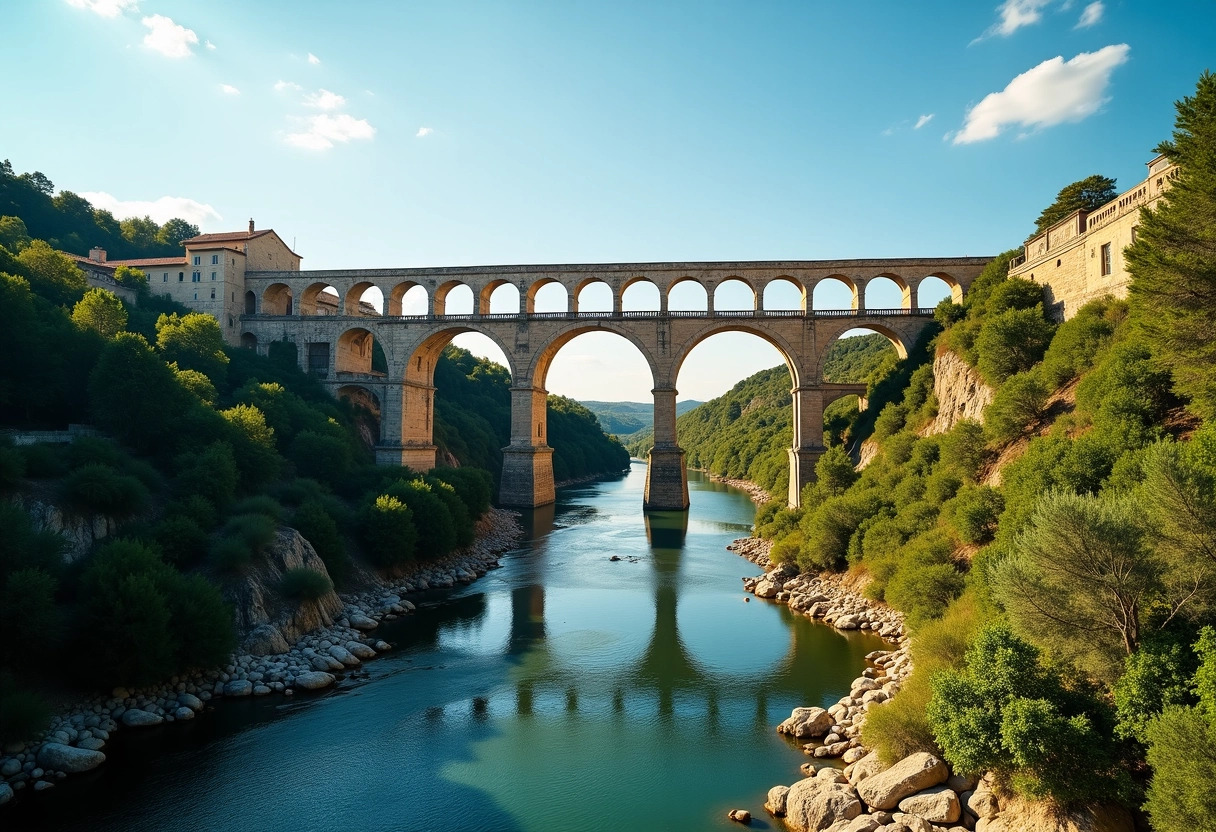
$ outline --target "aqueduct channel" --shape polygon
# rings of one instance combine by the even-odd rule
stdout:
[[[500,503],[531,508],[555,500],[551,449],[546,443],[546,376],[551,362],[564,343],[586,332],[613,332],[637,346],[653,374],[654,445],[649,455],[645,508],[682,510],[688,506],[687,472],[676,434],[676,380],[683,361],[697,344],[720,332],[748,332],[768,341],[782,354],[791,373],[793,418],[789,500],[795,506],[823,448],[823,408],[842,395],[864,394],[864,386],[825,383],[821,365],[830,345],[849,330],[863,328],[886,335],[903,357],[932,319],[932,310],[916,304],[921,283],[930,277],[944,281],[959,302],[990,257],[875,260],[507,266],[270,272],[246,272],[246,314],[242,316],[242,344],[264,351],[272,341],[294,341],[302,369],[318,376],[337,395],[373,396],[380,407],[380,436],[376,448],[377,462],[426,470],[437,462],[433,435],[434,367],[445,346],[458,334],[477,331],[492,340],[505,354],[511,376],[511,439],[504,451]],[[808,301],[824,281],[838,281],[852,293],[851,309],[815,310]],[[751,309],[715,309],[715,287],[736,280],[751,288],[755,301]],[[900,308],[867,309],[865,286],[880,277],[892,281],[903,295]],[[627,311],[622,301],[627,288],[646,281],[658,289],[658,310]],[[705,309],[671,310],[671,289],[690,281],[705,289]],[[577,308],[581,290],[599,282],[611,289],[612,311],[587,312]],[[799,309],[765,309],[766,288],[775,283],[790,284],[802,299]],[[555,284],[566,291],[565,311],[535,312],[537,294]],[[518,289],[519,311],[491,314],[491,295],[507,284]],[[472,314],[447,314],[449,295],[464,285],[474,298]],[[425,310],[403,315],[406,295],[418,297],[425,292]],[[385,354],[387,372],[372,369],[373,338]],[[384,305],[377,311],[363,296],[378,288]]]

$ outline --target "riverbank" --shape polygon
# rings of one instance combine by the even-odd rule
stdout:
[[[392,645],[370,634],[382,623],[413,612],[415,606],[404,595],[470,583],[499,565],[499,554],[513,547],[523,534],[515,512],[492,508],[477,522],[475,543],[439,560],[417,565],[406,574],[341,596],[342,608],[333,624],[304,634],[285,652],[268,655],[236,654],[226,666],[173,677],[158,685],[135,689],[120,688],[80,701],[56,715],[41,739],[6,746],[0,759],[0,806],[24,790],[45,791],[72,774],[93,770],[105,762],[104,747],[115,731],[195,719],[215,699],[273,695],[292,696],[297,690],[321,690],[358,671],[362,663],[392,649]]]

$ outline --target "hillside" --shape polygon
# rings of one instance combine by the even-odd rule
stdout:
[[[618,402],[584,401],[580,403],[596,415],[605,432],[615,435],[624,442],[633,434],[651,427],[653,423],[653,402]],[[681,415],[698,406],[702,403],[694,400],[677,401],[676,414]]]

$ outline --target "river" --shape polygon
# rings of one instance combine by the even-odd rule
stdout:
[[[645,466],[636,463],[625,477],[561,489],[557,505],[524,516],[530,539],[503,557],[502,567],[469,586],[428,594],[415,615],[385,624],[376,632],[399,649],[366,665],[367,673],[323,694],[226,701],[191,722],[117,734],[107,748],[108,764],[7,810],[8,828],[140,832],[355,830],[477,830],[541,832],[637,829],[696,830],[733,827],[724,815],[730,807],[748,808],[764,829],[763,799],[770,785],[795,782],[804,754],[773,731],[795,706],[834,703],[864,667],[864,653],[884,646],[875,636],[839,633],[769,602],[746,601],[739,578],[758,570],[723,547],[750,530],[755,508],[744,492],[690,472],[691,510],[644,515],[641,508]]]

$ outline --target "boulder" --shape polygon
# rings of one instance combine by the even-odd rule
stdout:
[[[882,825],[877,818],[872,815],[866,814],[862,814],[851,820],[843,820],[838,821],[828,828],[826,832],[874,832],[879,829]]]
[[[917,752],[905,758],[886,770],[868,777],[857,784],[858,793],[869,807],[888,810],[897,806],[902,799],[925,789],[944,783],[949,775],[949,770],[945,763],[927,752]]]
[[[877,752],[871,751],[850,766],[847,775],[850,782],[855,786],[867,778],[877,774],[886,768],[879,758]]]
[[[779,785],[771,788],[768,793],[764,807],[768,812],[778,817],[783,817],[786,812],[786,807],[787,797],[790,790],[788,786]]]
[[[183,705],[174,710],[174,719],[180,721],[193,719],[196,713],[190,708]]]
[[[346,643],[346,649],[354,656],[362,660],[375,658],[377,654],[374,648],[360,642],[352,640]]]
[[[791,786],[786,798],[786,807],[785,821],[788,827],[796,832],[821,832],[841,820],[852,820],[862,813],[862,806],[851,786],[841,784],[832,780],[812,777],[800,781]]]
[[[967,812],[978,819],[990,819],[996,817],[1000,811],[1000,803],[995,793],[982,785],[973,792],[968,794],[963,802]]]
[[[858,629],[861,622],[859,616],[855,614],[847,614],[840,617],[834,622],[834,626],[839,629],[846,630]]]
[[[954,823],[959,820],[961,815],[961,804],[957,794],[946,786],[938,786],[917,793],[901,800],[898,805],[901,812],[917,815],[936,824]]]
[[[180,706],[184,706],[196,712],[203,710],[203,702],[192,693],[182,692],[177,695],[177,700]]]
[[[276,627],[268,623],[257,625],[242,642],[242,647],[245,652],[255,656],[264,656],[281,654],[289,651],[289,644],[280,630]]]
[[[935,832],[934,827],[926,820],[916,815],[897,812],[893,816],[893,823],[900,825],[911,832]]]
[[[310,662],[314,670],[323,672],[339,670],[343,670],[345,666],[342,662],[328,655],[319,655],[312,656]]]
[[[253,691],[253,683],[247,680],[234,680],[225,684],[223,692],[225,696],[234,697],[239,697],[250,696]]]
[[[14,792],[11,786],[6,782],[0,782],[0,805],[4,805],[13,799],[14,796]]]
[[[339,645],[333,645],[328,650],[329,655],[343,664],[344,666],[351,667],[357,666],[361,664],[360,660],[345,648]]]
[[[351,627],[362,631],[369,631],[374,629],[379,626],[379,622],[364,615],[358,614],[354,614],[349,617],[349,622]]]
[[[1028,801],[1015,796],[1002,801],[1002,809],[997,817],[977,822],[977,830],[982,829],[986,832],[1133,832],[1135,827],[1131,815],[1126,809],[1116,806],[1101,806],[1067,810],[1062,810],[1046,803]]]
[[[733,809],[728,812],[728,819],[744,825],[749,825],[751,822],[751,816],[749,810],[739,809]]]
[[[122,718],[123,724],[128,727],[144,727],[158,725],[164,721],[161,716],[138,708],[131,708],[124,711]]]
[[[95,736],[91,736],[83,739],[78,742],[77,747],[84,749],[95,751],[100,751],[105,745],[105,740]]]
[[[47,770],[62,771],[70,774],[79,773],[91,770],[102,764],[106,760],[106,755],[100,751],[66,745],[59,743],[46,743],[39,750],[37,754],[38,765]]]
[[[754,593],[757,597],[770,599],[775,598],[780,590],[776,584],[766,578],[762,580],[755,586]]]
[[[814,737],[826,735],[834,723],[833,717],[825,710],[817,707],[800,707],[793,710],[791,716],[781,723],[777,728],[778,733],[786,734],[799,738]]]
[[[307,690],[315,690],[325,688],[335,683],[336,677],[327,672],[313,671],[304,673],[296,677],[295,686]]]

